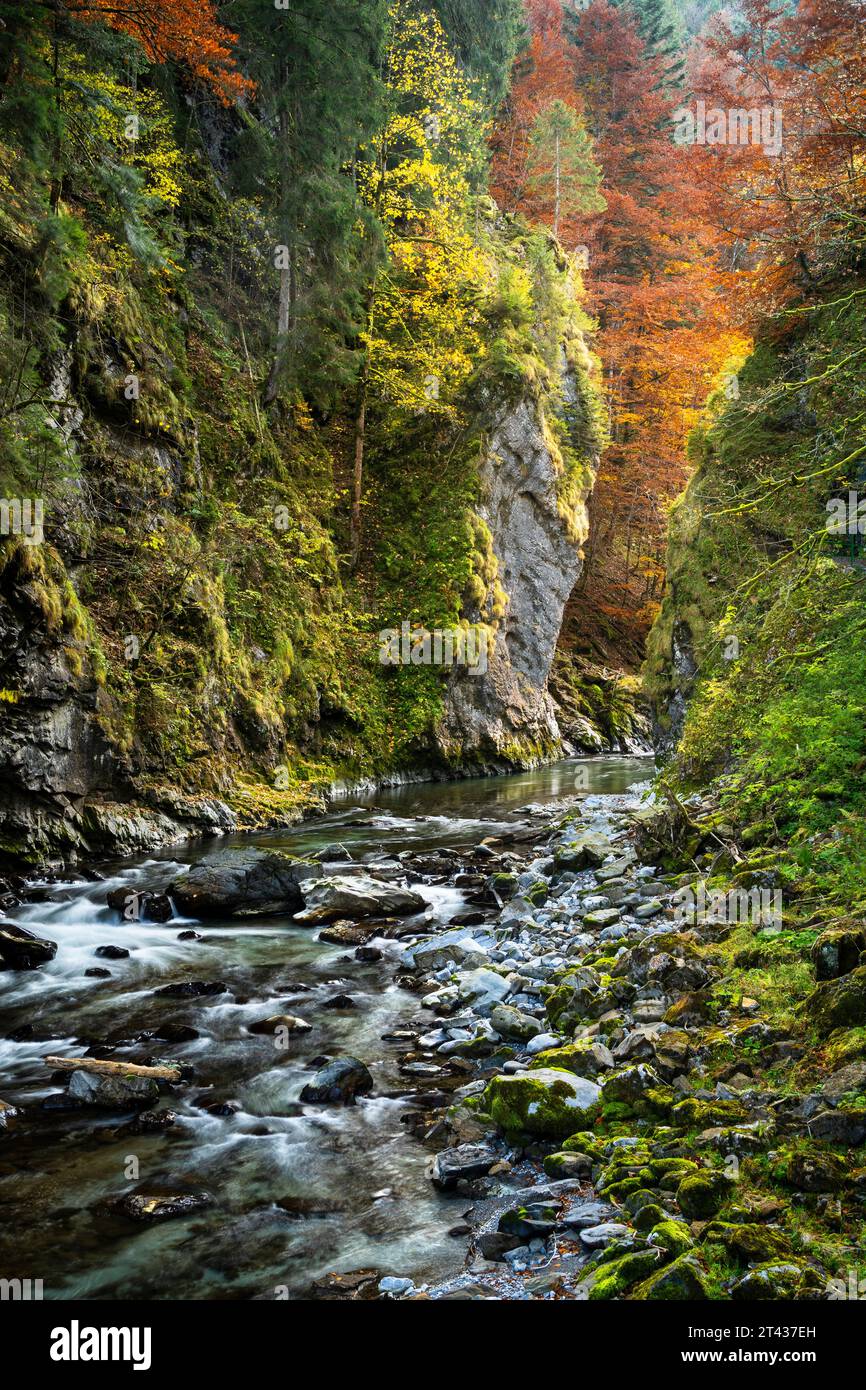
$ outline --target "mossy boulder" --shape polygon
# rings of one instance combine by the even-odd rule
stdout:
[[[509,900],[517,894],[518,888],[518,879],[516,874],[504,872],[499,872],[492,875],[488,881],[488,886],[501,900]]]
[[[577,1151],[573,1152],[558,1151],[545,1157],[543,1167],[546,1174],[555,1179],[572,1179],[589,1178],[595,1161],[588,1154]]]
[[[671,1111],[671,1121],[682,1128],[710,1128],[714,1126],[734,1125],[749,1120],[749,1111],[739,1102],[728,1100],[719,1100],[703,1101],[693,1097],[689,1097],[675,1104]]]
[[[866,967],[859,967],[847,975],[819,984],[805,1002],[803,1008],[808,1016],[815,1024],[822,1035],[829,1035],[836,1029],[866,1026]]]
[[[605,1079],[602,1086],[603,1100],[606,1106],[611,1103],[624,1106],[634,1110],[645,1104],[647,1094],[661,1086],[658,1074],[649,1066],[642,1063],[617,1071]]]
[[[826,1291],[826,1280],[812,1267],[790,1260],[782,1261],[776,1260],[757,1265],[749,1270],[734,1283],[730,1291],[731,1299],[737,1301],[784,1301],[807,1297]]]
[[[747,1264],[757,1264],[786,1259],[791,1253],[790,1243],[782,1232],[753,1223],[732,1223],[712,1221],[703,1229],[703,1241],[722,1245],[729,1254]]]
[[[579,967],[565,975],[547,1000],[547,1015],[553,1027],[563,1031],[588,1018],[597,1017],[606,1010],[606,1000],[602,993],[601,983],[598,974],[589,967]]]
[[[619,1258],[604,1264],[593,1272],[588,1294],[589,1301],[600,1301],[614,1299],[622,1295],[641,1280],[658,1270],[667,1258],[666,1252],[662,1251],[660,1246],[623,1255]]]
[[[493,1027],[501,1037],[524,1042],[528,1041],[542,1031],[542,1027],[536,1019],[507,1004],[499,1003],[494,1006],[490,1015],[490,1021]]]
[[[847,1179],[846,1165],[834,1154],[827,1151],[810,1148],[797,1150],[781,1155],[773,1169],[774,1177],[801,1192],[818,1193],[837,1191],[844,1186]]]
[[[578,1040],[561,1048],[553,1049],[537,1054],[530,1065],[530,1069],[544,1069],[552,1066],[566,1069],[578,1075],[594,1078],[601,1073],[613,1068],[614,1064],[613,1056],[605,1044],[596,1038],[578,1039]]]
[[[680,1181],[676,1191],[677,1201],[684,1216],[690,1220],[707,1220],[715,1216],[730,1196],[734,1186],[733,1182],[727,1175],[717,1172],[704,1171],[688,1174]]]
[[[694,1242],[688,1229],[684,1223],[667,1218],[660,1221],[650,1228],[648,1238],[651,1243],[660,1246],[674,1256],[679,1256],[694,1247]],[[653,1209],[643,1209],[647,1211]]]
[[[497,1076],[490,1081],[484,1094],[484,1105],[495,1123],[507,1132],[530,1134],[540,1138],[559,1140],[573,1133],[576,1123],[593,1123],[600,1110],[600,1089],[592,1082],[568,1072],[550,1068],[523,1074]]]
[[[541,906],[547,901],[549,894],[549,885],[545,880],[541,879],[535,882],[525,891],[523,896],[535,907]]]
[[[667,1266],[648,1278],[635,1289],[632,1296],[636,1300],[659,1301],[695,1301],[708,1299],[709,1295],[707,1276],[694,1253],[684,1253]]]
[[[554,866],[557,871],[569,871],[578,872],[588,868],[600,867],[612,849],[611,842],[604,837],[591,832],[584,832],[554,851]]]
[[[569,1136],[562,1145],[563,1152],[579,1152],[586,1153],[596,1161],[601,1161],[604,1156],[604,1141],[590,1131],[580,1131]]]
[[[642,1233],[649,1233],[656,1227],[666,1221],[666,1215],[664,1210],[654,1199],[639,1207],[634,1216],[633,1223],[636,1230]],[[636,1192],[635,1197],[641,1195]]]

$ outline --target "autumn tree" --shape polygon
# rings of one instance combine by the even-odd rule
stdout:
[[[491,192],[506,211],[528,210],[533,161],[536,157],[533,139],[541,115],[557,102],[567,105],[580,115],[580,103],[576,92],[569,51],[564,32],[563,7],[559,0],[526,0],[527,43],[516,60],[510,90],[499,114],[492,136]]]
[[[356,171],[361,197],[383,232],[387,256],[370,283],[365,328],[360,338],[364,356],[357,402],[351,507],[351,561],[357,563],[361,541],[361,511],[368,410],[372,394],[398,412],[448,412],[483,351],[478,300],[486,269],[467,222],[472,178],[484,133],[481,110],[435,16],[417,13],[406,0],[398,0],[391,8],[391,29],[385,69],[387,114],[378,133],[362,150]]]
[[[606,210],[591,221],[585,237],[590,259],[586,278],[590,306],[600,318],[598,348],[603,362],[611,425],[611,444],[603,458],[593,502],[592,528],[583,583],[589,604],[632,631],[645,632],[659,597],[666,502],[680,490],[687,475],[685,439],[707,395],[743,342],[728,330],[720,291],[722,270],[707,213],[708,192],[694,184],[687,154],[672,143],[673,115],[679,97],[669,87],[665,55],[649,53],[630,10],[597,0],[569,20],[575,81],[585,103],[587,122],[604,175]]]

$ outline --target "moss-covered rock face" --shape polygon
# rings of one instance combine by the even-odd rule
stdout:
[[[836,1029],[866,1026],[866,967],[860,967],[848,975],[819,984],[804,1005],[806,1012],[822,1035],[828,1035]]]
[[[525,1133],[541,1138],[559,1140],[573,1133],[576,1124],[592,1123],[599,1110],[599,1088],[592,1082],[563,1071],[548,1069],[522,1075],[500,1075],[490,1081],[484,1095],[484,1106],[496,1124],[509,1133]]]
[[[731,1195],[735,1183],[724,1174],[711,1172],[699,1172],[687,1175],[679,1184],[676,1190],[677,1201],[684,1216],[690,1220],[706,1220],[716,1215]]]

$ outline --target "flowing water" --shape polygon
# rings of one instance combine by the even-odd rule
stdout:
[[[111,888],[161,888],[187,864],[238,843],[303,855],[340,842],[357,858],[367,853],[469,847],[502,829],[532,824],[534,808],[582,791],[614,795],[649,777],[651,759],[618,757],[566,761],[527,774],[405,787],[333,804],[330,814],[289,831],[210,841],[153,858],[99,866],[103,881],[45,885],[45,901],[18,908],[11,919],[59,944],[55,960],[38,971],[0,973],[0,1096],[26,1110],[14,1133],[0,1139],[0,1278],[42,1279],[45,1298],[198,1299],[273,1298],[275,1288],[297,1297],[329,1271],[370,1267],[430,1282],[456,1271],[466,1246],[446,1233],[460,1219],[461,1202],[438,1195],[425,1175],[429,1154],[400,1124],[408,1105],[387,1095],[408,1088],[396,1065],[402,1048],[384,1042],[381,1036],[417,1018],[417,999],[393,983],[393,959],[365,965],[282,917],[201,925],[176,919],[164,925],[124,922],[104,901]],[[179,1121],[165,1132],[133,1136],[116,1132],[125,1118],[98,1112],[42,1109],[44,1099],[58,1090],[44,1056],[79,1055],[87,1045],[128,1038],[168,1023],[193,1026],[200,1037],[184,1044],[140,1043],[118,1057],[149,1053],[193,1065],[196,1079],[170,1099]],[[301,1105],[298,1099],[318,1056],[348,1053],[367,1062],[377,1094],[351,1108]],[[106,1210],[106,1199],[137,1191],[208,1191],[215,1205],[187,1219],[143,1225]],[[281,1012],[299,1014],[315,1025],[287,1050],[276,1051],[273,1038],[248,1034],[248,1024]],[[153,998],[154,988],[189,979],[224,980],[230,992],[203,1000]],[[465,902],[459,889],[415,884],[427,901],[432,921],[448,921]],[[321,1004],[340,990],[349,990],[358,1008],[334,1012]],[[95,949],[108,943],[129,948],[129,959],[96,962]],[[205,1107],[231,1099],[241,1107],[229,1117],[210,1114]],[[202,940],[179,941],[178,933],[191,925],[201,929]],[[85,975],[96,963],[112,970],[108,980]],[[33,1036],[12,1039],[30,1025]],[[400,947],[379,941],[394,956]]]

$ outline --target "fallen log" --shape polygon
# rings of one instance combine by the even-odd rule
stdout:
[[[171,1081],[181,1081],[181,1072],[179,1068],[164,1065],[154,1066],[146,1066],[123,1061],[119,1062],[87,1058],[64,1058],[53,1056],[48,1056],[43,1059],[45,1064],[59,1070],[84,1070],[103,1075],[131,1075]]]

